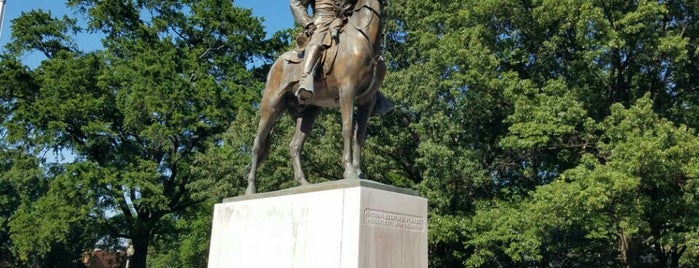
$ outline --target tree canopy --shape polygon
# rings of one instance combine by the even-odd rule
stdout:
[[[418,190],[429,202],[429,267],[699,267],[699,2],[695,0],[660,1],[582,0],[471,0],[437,1],[385,0],[383,55],[390,70],[380,90],[397,104],[394,113],[371,121],[362,165],[371,180]],[[293,28],[266,38],[260,19],[228,0],[180,1],[161,0],[123,1],[70,0],[66,3],[87,16],[87,25],[78,25],[76,18],[54,16],[44,11],[31,11],[12,21],[13,39],[0,57],[0,109],[2,113],[0,165],[0,266],[65,267],[77,262],[82,252],[96,246],[115,249],[132,239],[135,267],[204,267],[206,263],[212,206],[222,198],[242,194],[257,119],[256,113],[267,65],[253,66],[254,59],[267,63],[289,47]],[[324,109],[303,151],[305,172],[310,182],[341,179],[339,112]],[[269,191],[295,186],[286,148],[293,131],[291,120],[281,120],[273,133],[274,141],[267,161],[260,168],[258,190]],[[103,33],[103,51],[79,51],[73,35],[84,30]],[[37,68],[28,68],[20,57],[31,50],[47,56]],[[52,162],[46,157],[54,152],[67,152],[75,158]]]
[[[185,227],[181,222],[211,205],[204,184],[211,184],[197,170],[197,159],[213,146],[241,110],[251,110],[262,81],[248,66],[256,57],[263,58],[280,43],[267,40],[260,20],[251,16],[251,11],[234,6],[231,1],[68,1],[67,4],[87,14],[89,24],[85,30],[104,32],[104,50],[85,52],[76,50],[73,34],[82,30],[71,17],[56,18],[44,11],[31,11],[12,21],[13,38],[2,63],[2,74],[9,82],[2,85],[4,114],[3,139],[8,155],[15,154],[22,158],[7,157],[7,192],[11,208],[1,230],[10,237],[11,244],[5,245],[16,259],[15,263],[57,265],[78,261],[82,251],[103,243],[120,244],[119,239],[131,240],[136,251],[131,263],[136,267],[145,267],[149,246],[158,241],[172,239]],[[31,70],[17,60],[22,53],[38,50],[48,58]],[[58,164],[47,164],[45,154],[52,151],[71,153],[75,159]],[[22,187],[22,181],[39,180],[38,196],[29,195],[31,188],[14,194],[12,189]],[[47,169],[51,172],[26,172],[33,177],[17,178],[20,165]],[[62,261],[55,261],[55,256],[68,256]]]
[[[430,223],[431,267],[490,266],[618,267],[672,267],[697,265],[695,182],[697,131],[697,36],[698,1],[450,1],[388,1],[386,57],[392,64],[384,90],[401,104],[399,134],[412,137],[410,171],[418,171],[416,186],[430,199]]]

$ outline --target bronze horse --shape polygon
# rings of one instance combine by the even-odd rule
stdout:
[[[266,157],[269,149],[271,129],[279,117],[282,111],[286,110],[294,119],[296,124],[294,137],[289,145],[295,180],[302,185],[308,184],[301,166],[300,153],[306,138],[310,133],[315,120],[321,108],[339,108],[341,112],[343,145],[342,163],[344,167],[343,179],[358,179],[362,175],[361,166],[361,150],[365,142],[367,124],[377,98],[377,89],[382,82],[386,72],[386,67],[380,56],[380,37],[382,29],[381,16],[383,5],[380,0],[359,0],[354,5],[352,14],[342,29],[335,45],[338,49],[334,62],[326,54],[325,61],[326,69],[332,64],[330,73],[323,71],[321,76],[314,79],[315,95],[310,103],[301,103],[293,93],[297,88],[302,66],[290,60],[297,52],[288,52],[276,60],[269,71],[261,103],[260,119],[253,147],[246,194],[256,193],[255,181],[257,168]],[[354,117],[354,103],[356,99],[357,104],[356,121]]]

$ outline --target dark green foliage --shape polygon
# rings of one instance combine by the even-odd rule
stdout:
[[[209,221],[206,216],[211,207],[211,189],[200,187],[219,178],[207,177],[197,163],[206,152],[217,145],[217,139],[236,118],[239,110],[251,109],[262,84],[247,67],[254,57],[262,57],[282,43],[265,41],[261,24],[249,11],[233,6],[231,1],[182,1],[67,1],[86,13],[89,19],[88,29],[105,32],[105,50],[85,53],[76,50],[71,38],[78,29],[73,18],[57,19],[41,11],[33,11],[13,20],[13,41],[8,47],[9,55],[4,55],[1,74],[9,83],[3,83],[4,140],[8,148],[43,157],[48,152],[61,151],[74,155],[75,160],[57,165],[54,172],[39,171],[51,167],[37,163],[31,168],[39,170],[38,180],[46,182],[46,188],[33,197],[11,194],[16,184],[2,180],[2,201],[9,197],[7,214],[3,207],[2,234],[10,233],[12,244],[2,243],[3,257],[9,250],[18,262],[35,265],[78,262],[81,252],[117,238],[132,239],[136,253],[132,260],[133,267],[145,267],[149,248],[155,252],[180,251],[177,266],[204,265]],[[15,60],[16,55],[35,50],[43,52],[47,59],[31,71]],[[177,241],[183,243],[172,249],[161,241]],[[191,241],[186,236],[196,234],[199,240]]]
[[[395,102],[397,111],[379,120],[371,119],[363,166],[371,180],[418,190],[430,204],[429,267],[699,267],[699,137],[696,130],[699,126],[699,2],[693,0],[671,1],[573,0],[478,0],[436,1],[386,0],[384,55],[390,70],[381,90]],[[233,7],[230,1],[115,1],[69,0],[68,4],[84,12],[89,19],[87,29],[104,33],[104,51],[78,52],[71,35],[82,30],[72,18],[55,18],[41,11],[29,12],[13,23],[15,36],[0,64],[3,148],[0,182],[0,256],[8,265],[55,262],[73,264],[81,251],[95,245],[109,246],[116,237],[134,239],[141,268],[148,251],[150,267],[205,267],[212,205],[223,198],[242,194],[257,120],[256,110],[268,66],[249,69],[253,58],[267,62],[286,49],[295,30],[282,31],[266,41],[259,21],[249,11]],[[323,110],[302,155],[307,178],[315,182],[341,179],[339,114],[334,110]],[[291,120],[283,116],[275,128],[270,155],[258,172],[258,191],[269,191],[295,186],[287,146],[293,131]],[[26,51],[42,51],[48,58],[35,69],[26,68],[18,59]],[[45,162],[46,153],[64,150],[76,155],[76,160],[58,164]]]
[[[388,0],[385,53],[391,69],[383,90],[399,103],[400,110],[381,125],[401,125],[390,134],[396,137],[392,144],[381,143],[387,152],[410,148],[399,163],[406,163],[393,181],[398,184],[410,178],[430,201],[430,267],[486,266],[515,267],[590,267],[647,266],[670,267],[695,265],[697,233],[693,182],[696,174],[685,171],[696,166],[696,139],[697,75],[697,1],[412,1]],[[642,119],[644,124],[631,123]]]

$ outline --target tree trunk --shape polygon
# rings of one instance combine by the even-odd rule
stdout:
[[[146,268],[146,264],[149,242],[146,235],[145,237],[134,237],[132,240],[132,244],[134,248],[134,254],[130,260],[130,267],[126,268]]]
[[[629,268],[631,267],[629,263],[627,254],[628,252],[628,241],[623,232],[623,230],[618,237],[619,241],[619,247],[620,259],[625,268]]]
[[[680,267],[679,262],[681,257],[684,253],[687,248],[686,246],[683,246],[679,247],[675,247],[674,253],[670,254],[670,262],[667,267],[672,268],[676,268]]]
[[[632,238],[626,235],[623,230],[619,230],[618,234],[619,244],[620,259],[622,263],[623,267],[629,268],[638,267],[638,263],[637,262],[639,253],[639,242]]]

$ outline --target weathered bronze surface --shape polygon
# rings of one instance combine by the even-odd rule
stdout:
[[[364,144],[368,119],[373,114],[381,115],[392,110],[392,105],[378,91],[387,70],[380,53],[381,20],[382,2],[378,0],[357,0],[353,1],[333,0],[291,0],[291,8],[297,23],[305,27],[306,33],[310,35],[305,51],[289,51],[278,58],[272,66],[268,75],[261,105],[259,126],[254,141],[246,194],[256,193],[255,181],[257,168],[269,152],[270,131],[282,112],[287,111],[294,119],[296,123],[295,135],[289,145],[295,180],[302,185],[308,184],[301,166],[300,153],[306,138],[309,134],[321,107],[328,108],[339,108],[341,112],[343,145],[342,163],[344,167],[343,178],[348,179],[358,179],[363,175],[361,169],[361,150]],[[309,6],[313,8],[313,18],[306,11]],[[357,105],[356,116],[354,112],[355,100]]]

